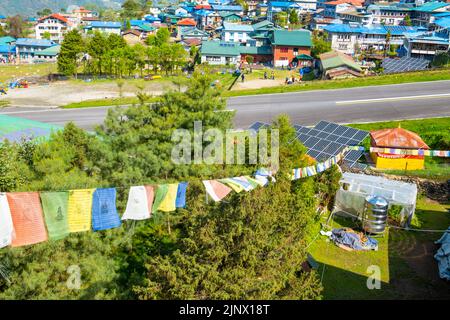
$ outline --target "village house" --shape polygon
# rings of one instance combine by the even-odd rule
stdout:
[[[291,10],[295,10],[299,15],[301,10],[302,12],[302,8],[298,3],[291,1],[272,1],[268,3],[267,14],[267,19],[270,21],[274,21],[274,18],[277,13],[290,11]]]
[[[390,4],[392,5],[369,5],[367,8],[367,13],[372,15],[372,20],[374,24],[395,25],[393,26],[402,25],[404,20],[406,16],[410,16],[412,11],[412,6],[410,5]]]
[[[94,21],[89,25],[85,27],[84,28],[86,34],[92,32],[97,32],[109,34],[115,34],[120,35],[121,33],[122,24],[119,22],[99,21]]]
[[[122,34],[123,39],[125,40],[127,44],[132,45],[134,45],[142,42],[143,39],[142,34],[140,31],[133,29],[129,29],[131,30],[124,31]]]
[[[249,38],[250,38],[250,34],[254,31],[253,27],[250,25],[224,22],[223,24],[223,28],[222,35],[221,37],[223,41],[228,42],[236,42],[246,44]]]
[[[427,2],[422,5],[417,7],[412,10],[412,17],[411,17],[413,25],[423,26],[427,26],[432,23],[433,23],[439,13],[444,13],[450,11],[450,2],[440,2],[436,1],[434,2]]]
[[[92,18],[95,16],[93,11],[86,9],[85,8],[81,6],[81,7],[74,9],[71,14],[80,21],[84,19],[85,18]]]
[[[271,41],[273,52],[273,65],[276,67],[287,66],[291,64],[294,59],[303,54],[309,56],[311,55],[311,49],[312,45],[311,36],[311,32],[307,30],[297,30],[293,31],[283,30],[274,30],[272,34]]]
[[[335,51],[326,53],[319,55],[320,63],[320,70],[322,75],[322,79],[339,79],[359,77],[363,76],[362,68],[349,56],[343,53]]]
[[[38,22],[35,27],[35,35],[36,39],[44,39],[49,34],[49,40],[53,41],[57,43],[61,43],[64,38],[64,34],[69,31],[72,30],[73,26],[66,17],[56,13],[38,19]]]
[[[353,24],[335,24],[324,27],[324,30],[328,35],[328,41],[330,41],[332,49],[338,51],[351,55],[353,55],[359,50],[372,50],[379,51],[383,50],[386,45],[387,35],[389,32],[390,36],[389,44],[401,46],[403,44],[406,34],[417,32],[425,29],[418,27],[396,26],[370,25],[365,26]]]
[[[15,43],[16,47],[16,55],[20,63],[31,63],[35,58],[40,57],[44,57],[44,54],[41,54],[41,52],[46,52],[45,50],[58,45],[56,42],[51,40],[43,39],[18,38]]]
[[[450,17],[435,20],[430,26],[428,31],[407,35],[404,40],[403,47],[404,53],[407,57],[422,58],[432,61],[437,54],[442,53],[449,52],[450,48]]]

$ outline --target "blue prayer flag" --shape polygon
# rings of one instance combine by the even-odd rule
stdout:
[[[176,201],[176,208],[185,208],[186,206],[186,192],[188,184],[187,182],[182,182],[178,184],[178,187]]]
[[[96,189],[93,195],[92,212],[92,220],[93,230],[96,231],[104,230],[118,227],[122,224],[116,208],[116,188],[109,188],[107,189]]]

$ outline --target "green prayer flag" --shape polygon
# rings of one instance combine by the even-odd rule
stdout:
[[[158,212],[157,211],[160,205],[165,198],[167,194],[169,189],[169,185],[167,184],[160,184],[162,185],[158,185],[156,190],[154,200],[152,209],[152,213]]]
[[[69,192],[41,192],[40,195],[43,211],[48,233],[49,239],[54,240],[58,240],[66,237],[69,233],[68,218],[67,214],[68,204]]]

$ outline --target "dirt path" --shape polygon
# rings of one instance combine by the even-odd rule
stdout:
[[[246,89],[257,89],[267,87],[273,87],[281,85],[284,83],[284,80],[279,79],[277,80],[272,80],[266,79],[268,80],[261,79],[244,81],[243,84],[239,79],[233,89],[235,90]]]
[[[93,100],[109,98],[115,98],[120,96],[118,85],[114,82],[83,83],[69,82],[57,82],[49,85],[37,86],[31,86],[27,89],[10,89],[7,96],[3,95],[0,99],[8,100],[11,107],[39,107],[54,108],[65,105],[70,103],[79,102],[86,100]],[[160,95],[168,84],[161,82],[149,82],[144,84],[144,91],[149,94]],[[138,82],[134,83],[130,82],[125,84],[122,90],[123,97],[134,96],[139,89],[137,88]]]

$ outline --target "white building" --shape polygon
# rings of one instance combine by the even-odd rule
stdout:
[[[373,18],[373,23],[376,24],[392,25],[395,26],[401,25],[404,20],[407,16],[411,14],[411,8],[407,7],[403,7],[394,5],[385,6],[373,5],[369,5],[366,12],[372,14]]]
[[[57,43],[61,43],[64,38],[64,34],[69,31],[73,29],[72,23],[65,17],[59,14],[53,14],[48,16],[40,18],[37,23],[35,27],[35,33],[36,39],[44,39],[47,35],[51,36],[49,40],[55,41]]]
[[[224,22],[223,25],[222,40],[226,42],[231,42],[246,43],[250,39],[250,35],[254,30],[252,26],[248,25],[233,23]]]
[[[386,37],[389,31],[390,35],[390,45],[402,45],[407,34],[418,32],[422,28],[418,27],[394,26],[371,25],[369,26],[342,24],[334,24],[324,27],[324,29],[328,35],[328,39],[331,43],[332,49],[350,55],[354,55],[358,49],[363,51],[373,49],[377,51],[383,50],[386,45]]]

